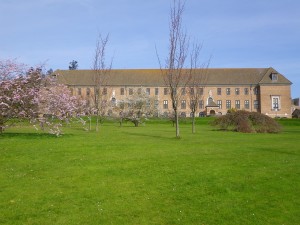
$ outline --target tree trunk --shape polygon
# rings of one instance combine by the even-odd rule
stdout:
[[[92,116],[87,117],[89,118],[89,131],[91,131],[92,127]]]
[[[175,117],[176,131],[176,138],[180,138],[179,125],[179,121],[178,114],[177,110],[173,111],[175,112]]]
[[[192,118],[192,133],[194,134],[196,132],[195,129],[195,113],[193,113]]]
[[[1,120],[0,125],[0,133],[1,135],[4,131],[4,122],[5,121]]]
[[[99,110],[97,111],[96,124],[96,132],[100,131],[99,130]]]

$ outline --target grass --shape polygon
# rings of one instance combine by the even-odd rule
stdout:
[[[283,127],[283,132],[279,134],[246,134],[218,131],[208,125],[209,119],[198,118],[197,123],[197,134],[191,134],[191,126],[188,120],[181,124],[181,139],[175,139],[175,131],[170,122],[162,121],[148,121],[145,126],[133,127],[130,123],[120,127],[116,123],[108,122],[101,126],[100,132],[86,132],[76,126],[65,128],[65,135],[58,138],[45,134],[36,133],[33,129],[25,126],[9,129],[0,138],[0,224],[166,224],[203,224],[208,225],[233,224],[278,224],[293,225],[300,224],[300,150],[299,146],[300,128],[300,120],[279,120]]]

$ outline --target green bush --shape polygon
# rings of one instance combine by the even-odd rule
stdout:
[[[220,117],[216,118],[212,123],[213,126],[217,126],[221,128],[219,129],[226,130],[233,130],[238,132],[247,133],[277,133],[281,131],[281,126],[273,119],[268,116],[255,112],[251,112],[240,110],[241,111],[232,112]]]

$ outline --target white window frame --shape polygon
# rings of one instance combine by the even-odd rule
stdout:
[[[220,110],[221,108],[222,110],[222,100],[217,100],[217,104]]]
[[[271,108],[274,112],[275,111],[277,110],[278,112],[281,108],[281,100],[279,95],[273,95],[275,96],[271,96]],[[277,109],[275,106],[277,100]]]
[[[163,100],[163,109],[168,109],[168,100]]]

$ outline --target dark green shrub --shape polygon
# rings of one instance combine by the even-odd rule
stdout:
[[[279,124],[273,119],[265,115],[255,112],[249,112],[241,110],[240,111],[232,112],[220,117],[216,118],[212,123],[213,126],[216,126],[223,130],[231,130],[244,133],[277,133],[281,131],[281,128]]]

